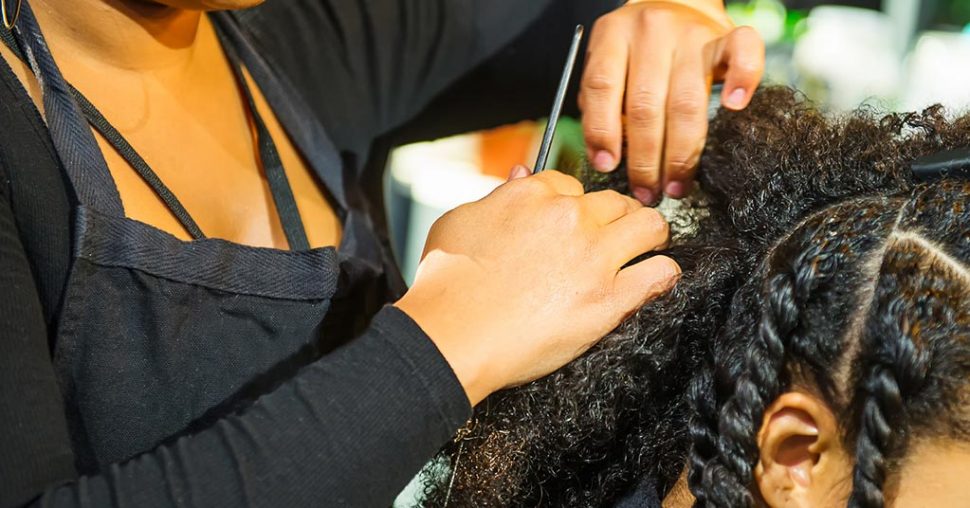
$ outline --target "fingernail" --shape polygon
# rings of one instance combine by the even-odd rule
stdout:
[[[509,181],[527,176],[530,174],[530,170],[526,166],[522,165],[516,165],[511,169],[508,179]]]
[[[615,169],[616,165],[616,162],[612,154],[604,150],[596,152],[592,162],[594,169],[601,172],[609,172]]]
[[[665,194],[670,197],[677,199],[684,198],[687,194],[687,186],[683,182],[677,181],[669,181],[665,187]]]
[[[741,108],[746,95],[745,89],[741,88],[736,88],[731,92],[727,98],[726,105],[731,108]]]
[[[654,204],[655,200],[655,193],[651,189],[642,187],[634,187],[632,191],[635,197],[643,204],[647,206]]]

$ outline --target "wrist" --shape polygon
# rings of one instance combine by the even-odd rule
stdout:
[[[462,387],[471,405],[474,406],[497,389],[494,369],[489,368],[489,353],[484,350],[485,341],[475,340],[471,331],[475,329],[472,324],[455,316],[449,309],[442,309],[437,305],[414,296],[409,292],[393,305],[409,316],[425,333],[437,348],[451,368]]]

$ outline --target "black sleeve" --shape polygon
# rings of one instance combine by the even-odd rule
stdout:
[[[305,368],[294,378],[238,415],[227,417],[206,430],[109,468],[100,474],[49,490],[37,503],[42,506],[92,506],[159,507],[166,506],[259,507],[306,506],[387,507],[406,484],[470,415],[470,405],[452,370],[431,341],[410,318],[392,306],[380,311],[366,333],[346,347]]]
[[[311,108],[323,118],[338,146],[349,146],[362,140],[369,141],[412,121],[439,96],[432,115],[427,114],[415,125],[414,136],[438,135],[541,116],[549,109],[575,25],[583,22],[589,29],[596,18],[623,3],[619,0],[292,0],[268,3],[236,15],[261,52],[295,84]],[[364,154],[367,147],[354,147]]]
[[[5,174],[0,168],[0,506],[11,506],[34,497],[48,485],[72,479],[75,475],[74,463],[60,391],[55,380],[40,301],[9,202]]]
[[[449,135],[490,128],[522,120],[546,117],[550,112],[576,24],[585,25],[586,33],[563,110],[563,115],[579,117],[577,100],[580,80],[590,32],[596,19],[623,4],[627,0],[560,0],[551,4],[522,32],[477,66],[470,68],[455,82],[436,95],[428,105],[395,132],[394,141],[398,144],[439,138]]]
[[[224,418],[206,429],[122,463],[108,466],[98,475],[76,479],[62,404],[51,363],[37,294],[5,193],[0,192],[0,333],[0,506],[30,503],[45,506],[137,507],[198,506],[317,506],[388,507],[396,494],[470,415],[470,404],[448,363],[414,321],[393,306],[381,310],[361,338],[313,364],[239,414]]]

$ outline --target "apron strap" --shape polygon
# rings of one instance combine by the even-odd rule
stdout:
[[[126,161],[154,192],[187,231],[193,239],[200,239],[205,238],[204,233],[181,203],[147,163],[107,119],[100,112],[90,101],[72,86],[71,90],[91,126],[98,130],[122,158]]]
[[[109,143],[149,186],[194,239],[206,238],[204,234],[186,209],[141,156],[84,95],[66,81],[55,64],[28,4],[25,8],[25,32],[36,34],[29,38],[0,30],[3,40],[17,56],[28,62],[41,83],[48,126],[56,148],[81,203],[103,212],[123,216],[124,212],[116,187],[98,146],[84,122],[68,131],[73,137],[55,133],[53,118],[58,118],[67,110],[71,121],[76,122],[80,111],[90,125],[99,131]],[[309,244],[293,193],[274,142],[257,108],[251,91],[241,69],[242,62],[235,50],[219,31],[220,38],[245,99],[257,131],[256,137],[260,158],[290,250],[308,250]],[[71,144],[66,148],[79,147],[85,142],[83,134],[87,134],[94,149],[84,151],[87,157],[95,154],[103,167],[106,178],[99,182],[90,181],[77,167],[68,163],[59,146],[66,143]],[[37,59],[39,65],[34,65],[34,59],[25,59],[23,54],[44,53],[45,57]],[[59,88],[48,91],[47,81],[61,84]],[[48,105],[50,96],[57,100],[53,111]],[[66,100],[58,94],[60,90],[67,90]],[[37,44],[42,45],[42,51],[33,48]],[[117,207],[109,206],[113,200],[117,202]],[[54,74],[53,80],[47,74]]]
[[[217,32],[226,47],[230,47],[241,59],[245,67],[260,86],[261,91],[283,125],[288,126],[287,133],[306,158],[315,174],[333,198],[341,214],[349,214],[352,208],[349,204],[347,186],[356,183],[345,181],[343,160],[318,118],[306,113],[313,110],[303,100],[295,86],[287,80],[285,75],[275,72],[273,68],[253,45],[253,41],[244,33],[232,11],[219,11],[209,15]]]
[[[69,86],[55,63],[41,32],[29,3],[24,1],[18,22],[14,29],[13,34],[34,74],[38,77],[41,86],[43,106],[47,123],[55,150],[68,175],[78,200],[87,206],[107,214],[123,216],[124,210],[120,197],[103,156]]]
[[[304,225],[300,216],[293,193],[274,142],[258,110],[250,88],[242,71],[242,62],[232,45],[223,40],[223,47],[229,59],[232,69],[246,100],[248,108],[257,131],[257,142],[262,166],[286,237],[291,250],[306,250],[310,249]]]

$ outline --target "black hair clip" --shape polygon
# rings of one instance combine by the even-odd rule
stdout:
[[[919,181],[931,181],[949,177],[970,179],[970,147],[937,152],[917,158],[911,164],[911,169],[914,177]]]

